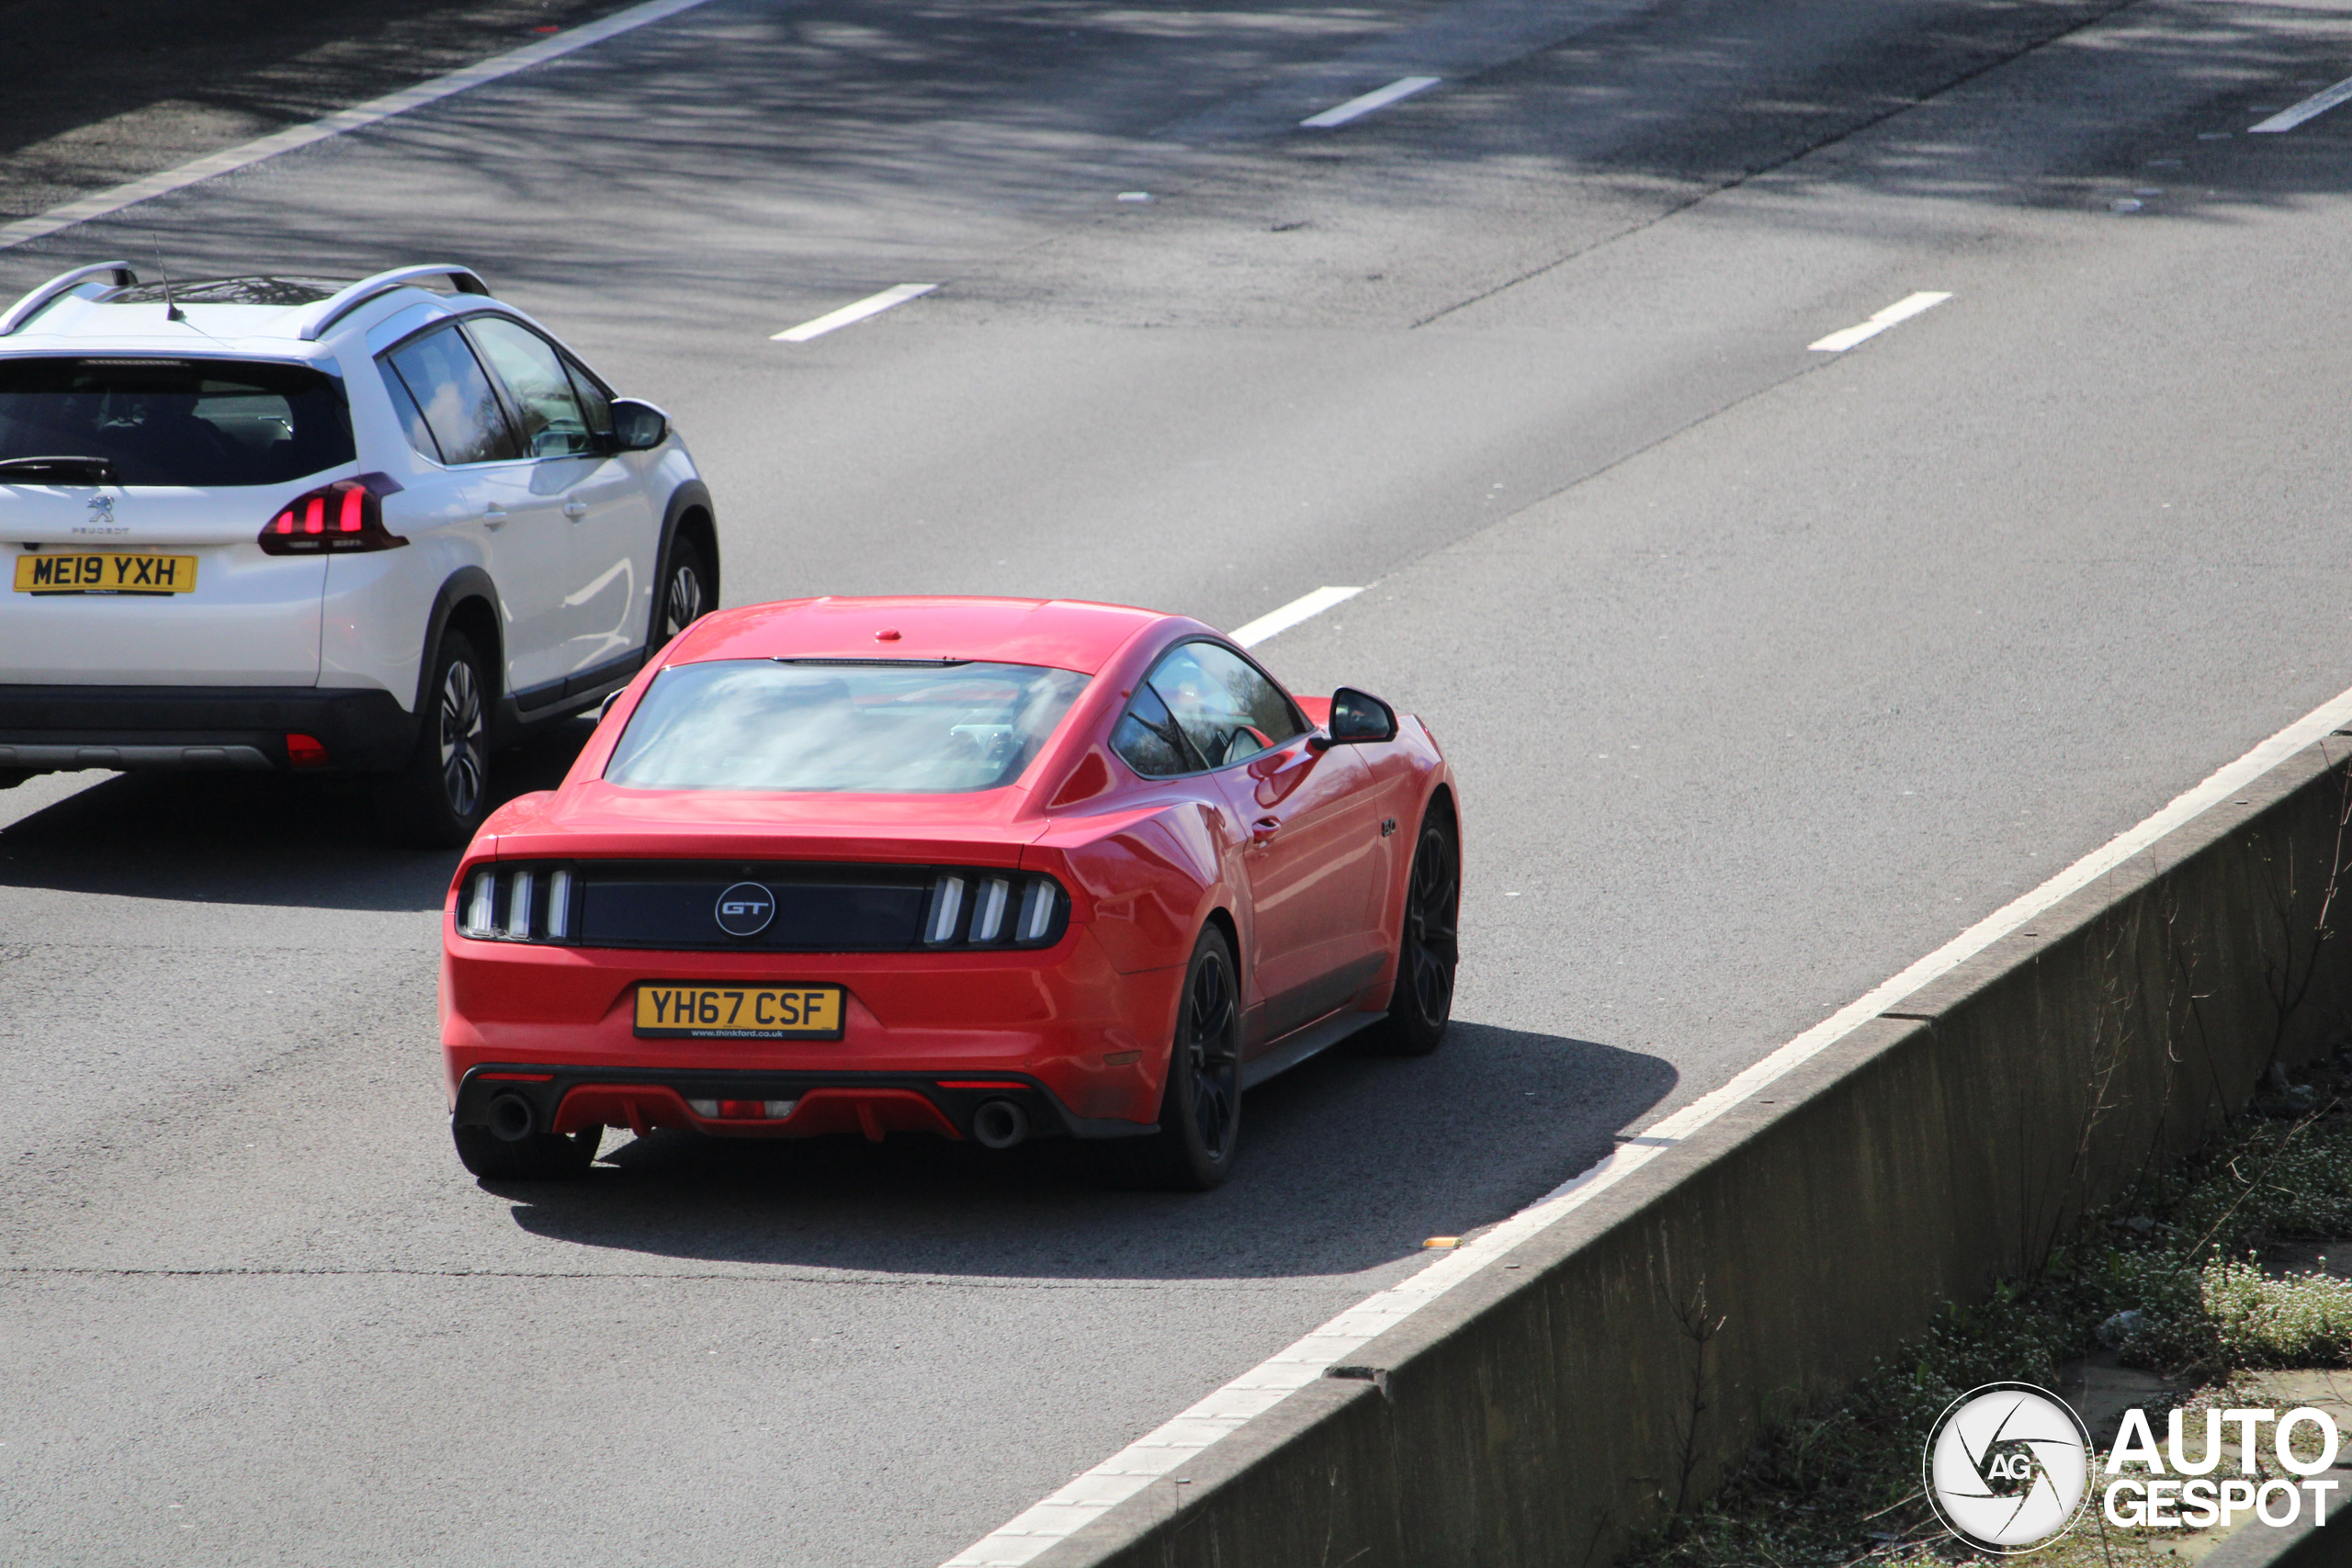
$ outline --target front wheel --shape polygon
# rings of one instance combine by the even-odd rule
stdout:
[[[1236,964],[1223,933],[1213,926],[1203,932],[1188,967],[1163,1094],[1159,1133],[1115,1146],[1132,1161],[1132,1173],[1140,1185],[1173,1190],[1208,1190],[1220,1185],[1230,1172],[1238,1138],[1240,1106],[1240,1018]]]
[[[1459,854],[1453,826],[1434,807],[1424,818],[1411,870],[1400,934],[1398,970],[1387,1017],[1362,1037],[1366,1049],[1382,1055],[1423,1055],[1436,1050],[1449,1025],[1458,957]]]
[[[464,633],[447,631],[435,653],[415,748],[405,769],[380,781],[376,791],[379,811],[388,831],[400,841],[420,848],[461,848],[469,842],[489,813],[489,684],[481,657]]]

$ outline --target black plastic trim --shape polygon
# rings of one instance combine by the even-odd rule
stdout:
[[[388,690],[369,689],[167,686],[0,685],[0,745],[85,746],[250,746],[286,767],[285,733],[308,733],[326,745],[333,771],[388,772],[403,766],[414,747],[418,721]]]
[[[967,1137],[971,1136],[971,1116],[988,1100],[1012,1098],[1052,1111],[1051,1120],[1033,1118],[1037,1133],[1091,1139],[1148,1135],[1159,1131],[1157,1123],[1075,1116],[1047,1088],[1029,1074],[978,1068],[928,1073],[791,1070],[661,1069],[527,1063],[484,1063],[469,1070],[459,1086],[452,1120],[460,1126],[488,1125],[491,1099],[513,1091],[532,1102],[537,1126],[548,1126],[570,1090],[588,1084],[668,1088],[684,1099],[797,1099],[818,1089],[900,1089],[922,1094]],[[1022,1084],[1023,1090],[942,1089],[941,1082],[983,1079]],[[488,1074],[547,1075],[547,1082],[506,1078],[483,1082]]]

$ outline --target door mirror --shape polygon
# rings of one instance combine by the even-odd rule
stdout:
[[[666,440],[669,430],[666,415],[653,405],[633,399],[615,399],[612,403],[615,446],[621,451],[643,451],[659,446]]]
[[[1394,739],[1399,730],[1395,711],[1383,700],[1355,689],[1343,687],[1335,692],[1331,700],[1329,728],[1329,744],[1384,742]]]

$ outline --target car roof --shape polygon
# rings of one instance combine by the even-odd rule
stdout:
[[[1182,618],[1141,608],[1079,601],[957,596],[826,597],[762,604],[716,613],[695,623],[664,659],[669,664],[734,659],[844,659],[905,660],[958,660],[1050,666],[1092,675],[1137,636]]]
[[[162,280],[141,282],[125,267],[100,264],[62,276],[25,297],[9,314],[24,313],[13,331],[0,331],[0,355],[91,352],[195,358],[224,357],[315,360],[330,356],[329,342],[368,333],[394,317],[415,312],[414,329],[436,318],[492,309],[527,321],[531,319],[491,295],[486,285],[466,268],[440,265],[406,267],[352,282],[288,275],[173,280],[168,303]],[[455,294],[424,286],[430,279],[454,285]]]

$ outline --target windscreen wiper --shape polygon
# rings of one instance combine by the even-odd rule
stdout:
[[[112,459],[102,457],[60,455],[0,459],[0,481],[14,480],[38,482],[47,481],[102,485],[118,483]]]

